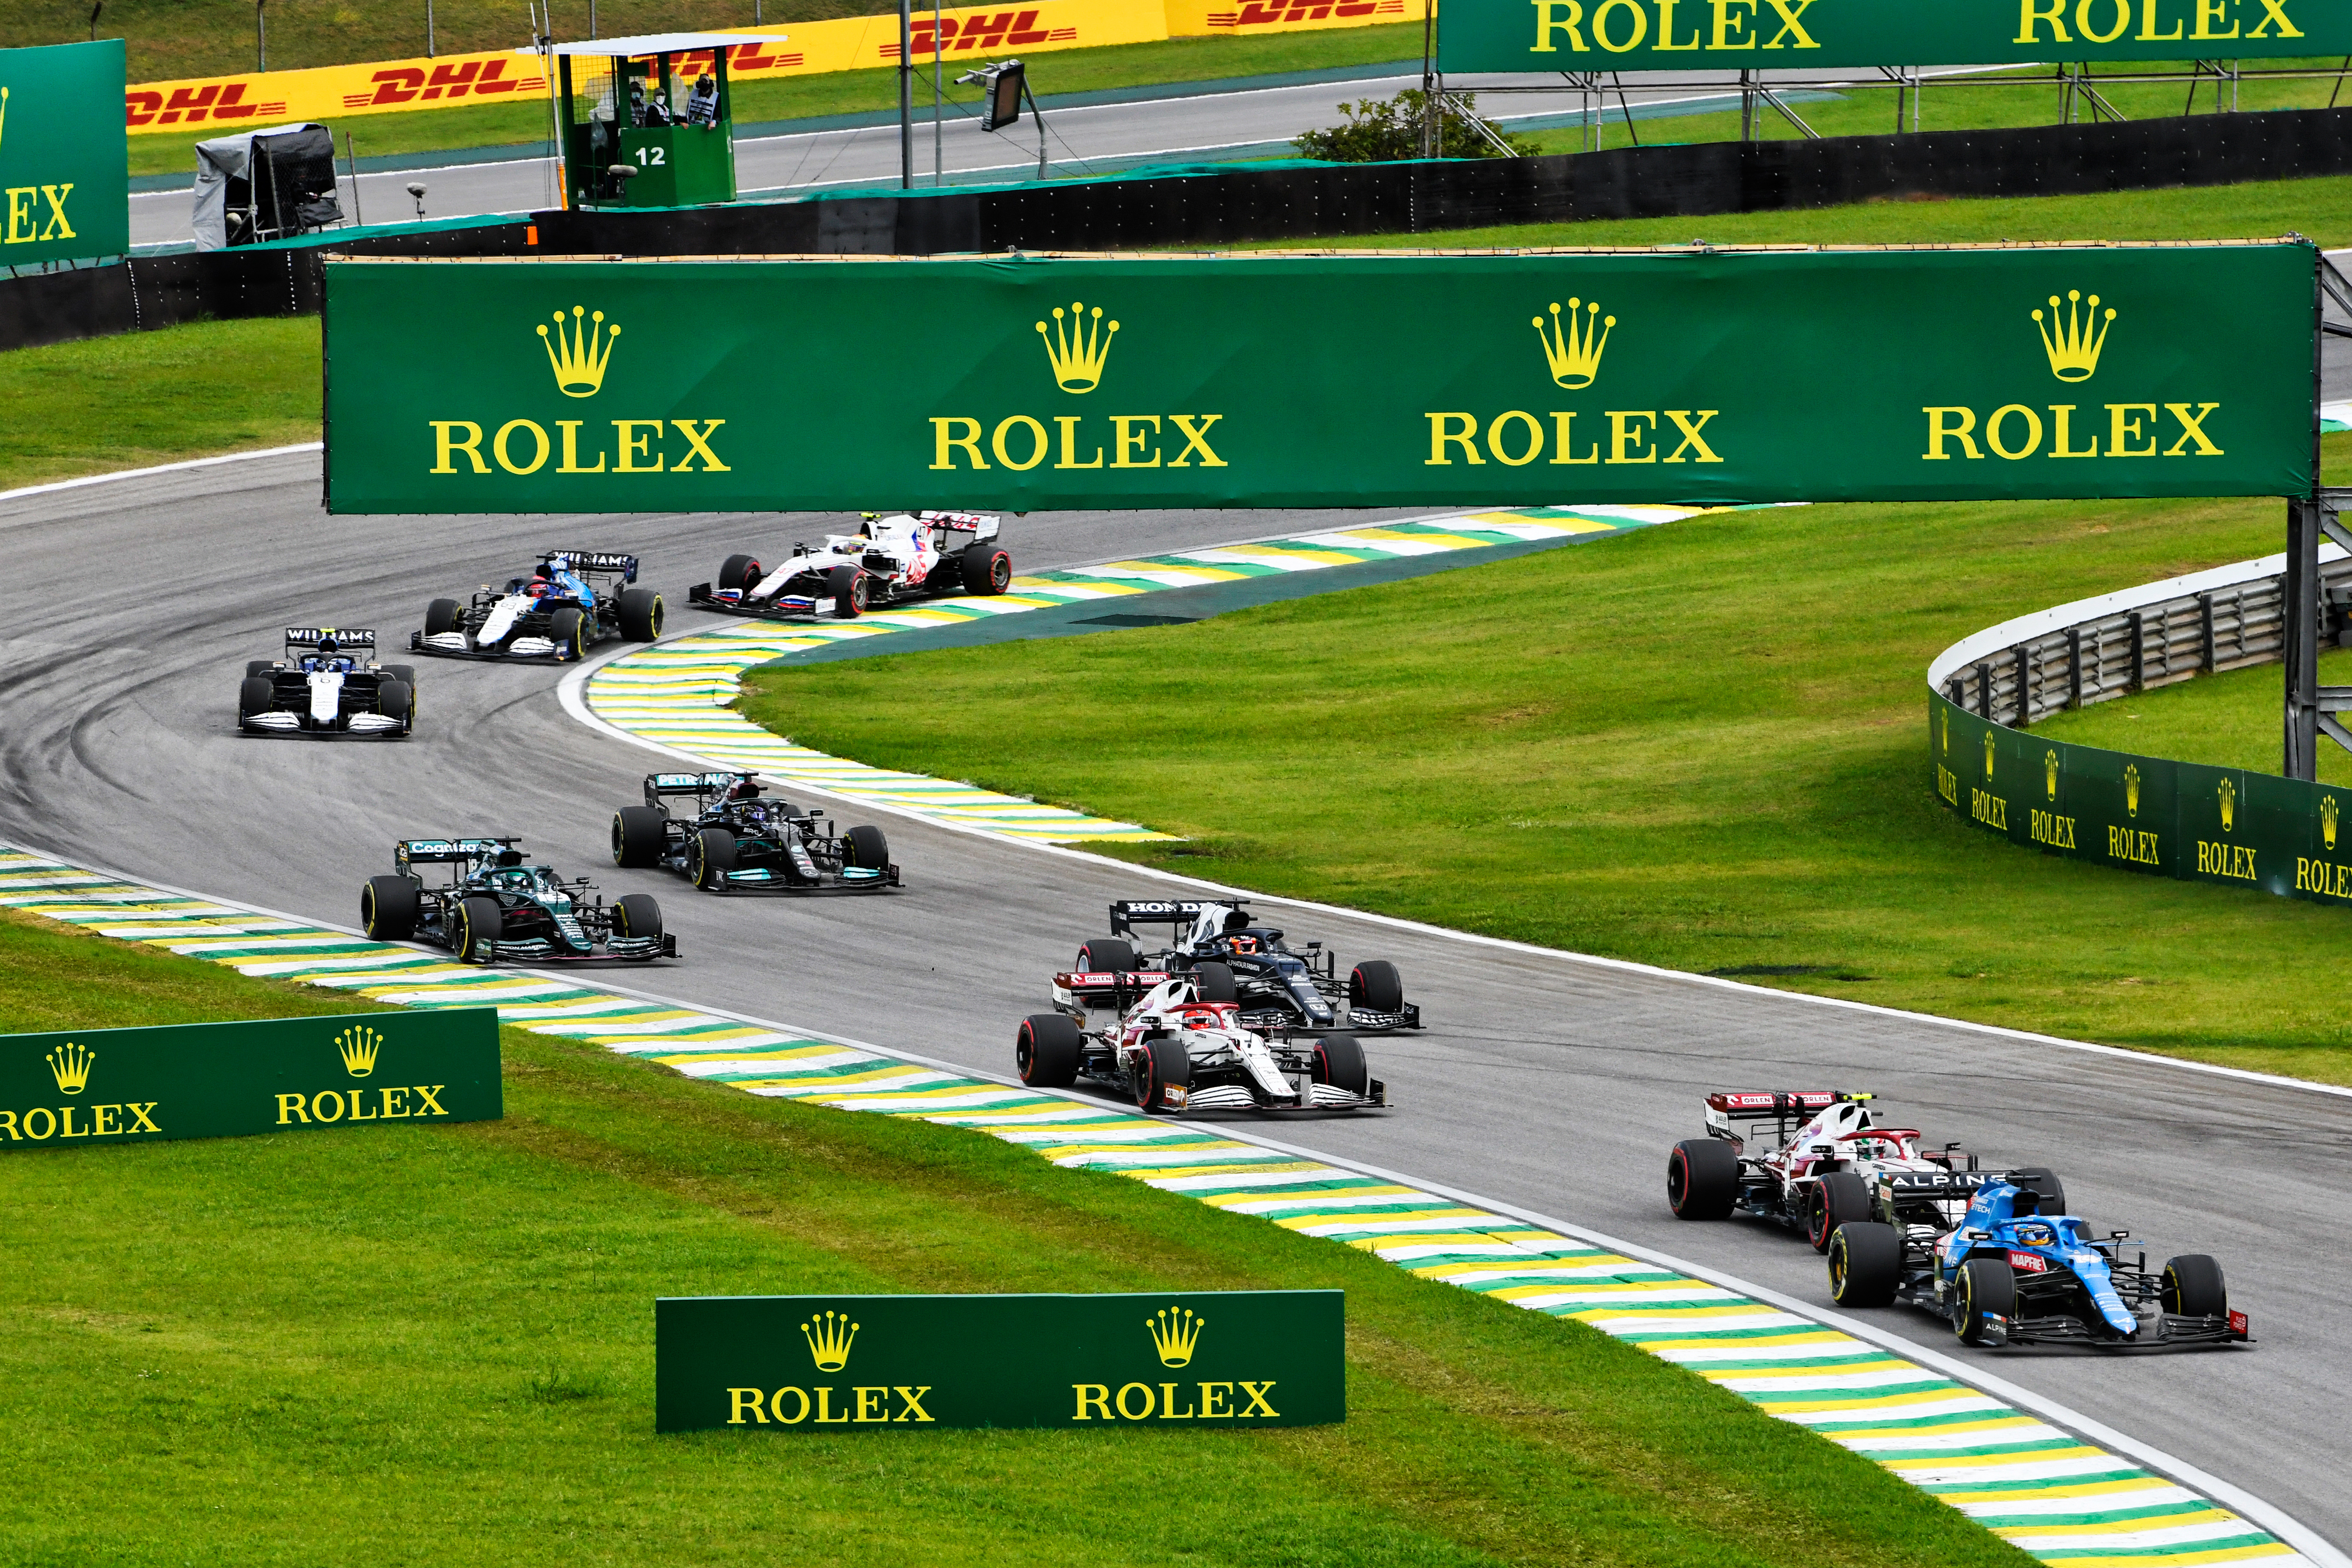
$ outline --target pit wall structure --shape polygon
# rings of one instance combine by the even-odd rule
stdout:
[[[2219,884],[2331,904],[2352,904],[2352,790],[2242,770],[2108,751],[2033,736],[2028,726],[2050,713],[2116,699],[2223,671],[2283,661],[2285,555],[2278,554],[2058,606],[1991,626],[1947,649],[1929,668],[1928,738],[1935,788],[1943,805],[1965,822],[2031,849],[2139,874]],[[2322,549],[2323,647],[2347,645],[2342,606],[2352,600],[2352,557],[2332,542]]]

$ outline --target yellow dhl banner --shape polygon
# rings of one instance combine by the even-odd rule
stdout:
[[[329,121],[352,116],[519,101],[548,90],[543,61],[531,53],[492,52],[138,84],[126,92],[126,125],[132,136],[219,127],[224,132],[291,121]],[[938,15],[936,45],[942,58],[956,59],[1158,41],[1172,37],[1230,36],[1367,26],[1419,17],[1422,0],[1035,0],[1027,4],[958,7]],[[895,15],[790,24],[787,43],[735,45],[728,49],[728,70],[734,80],[804,76],[897,65],[899,43]],[[919,12],[913,22],[912,53],[919,63],[934,54],[934,17]]]

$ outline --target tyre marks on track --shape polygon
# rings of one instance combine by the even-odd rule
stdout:
[[[502,1022],[666,1065],[688,1076],[755,1094],[853,1111],[908,1117],[994,1136],[1064,1167],[1110,1173],[1370,1254],[1423,1278],[1593,1328],[1706,1378],[1776,1418],[1798,1424],[1885,1468],[2046,1563],[2130,1568],[2310,1560],[2219,1503],[1970,1386],[1832,1328],[1743,1294],[1448,1196],[1093,1100],[999,1083],[843,1042],[647,1000],[532,971],[482,967],[269,913],[136,884],[0,845],[0,905],[265,976],[337,989],[391,1006],[497,1006]]]

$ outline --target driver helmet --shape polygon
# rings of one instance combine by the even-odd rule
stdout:
[[[315,651],[319,658],[331,659],[338,656],[339,645],[331,634],[321,637],[317,644]]]
[[[1181,1005],[1176,1011],[1177,1020],[1182,1027],[1194,1029],[1209,1029],[1218,1027],[1222,1021],[1218,1009],[1213,1005],[1196,1001]]]
[[[541,576],[534,576],[523,587],[523,593],[534,598],[545,596],[556,591],[555,584],[547,578]]]

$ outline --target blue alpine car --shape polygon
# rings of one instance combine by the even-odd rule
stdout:
[[[1978,1345],[2063,1342],[2110,1348],[2166,1344],[2218,1346],[2251,1341],[2246,1315],[2230,1309],[2221,1264],[2206,1255],[2178,1255],[2151,1274],[2144,1250],[2126,1257],[2126,1230],[2096,1237],[2084,1220],[2066,1214],[2063,1188],[2054,1177],[2035,1172],[2029,1185],[1999,1177],[1975,1189],[1959,1221],[1949,1226],[1922,1221],[1936,1209],[1915,1202],[1918,1184],[1935,1178],[1906,1173],[1899,1194],[1888,1176],[1873,1194],[1873,1212],[1908,1222],[1850,1221],[1835,1229],[1827,1252],[1832,1296],[1841,1307],[1878,1307],[1904,1301],[1948,1321],[1961,1343]]]

